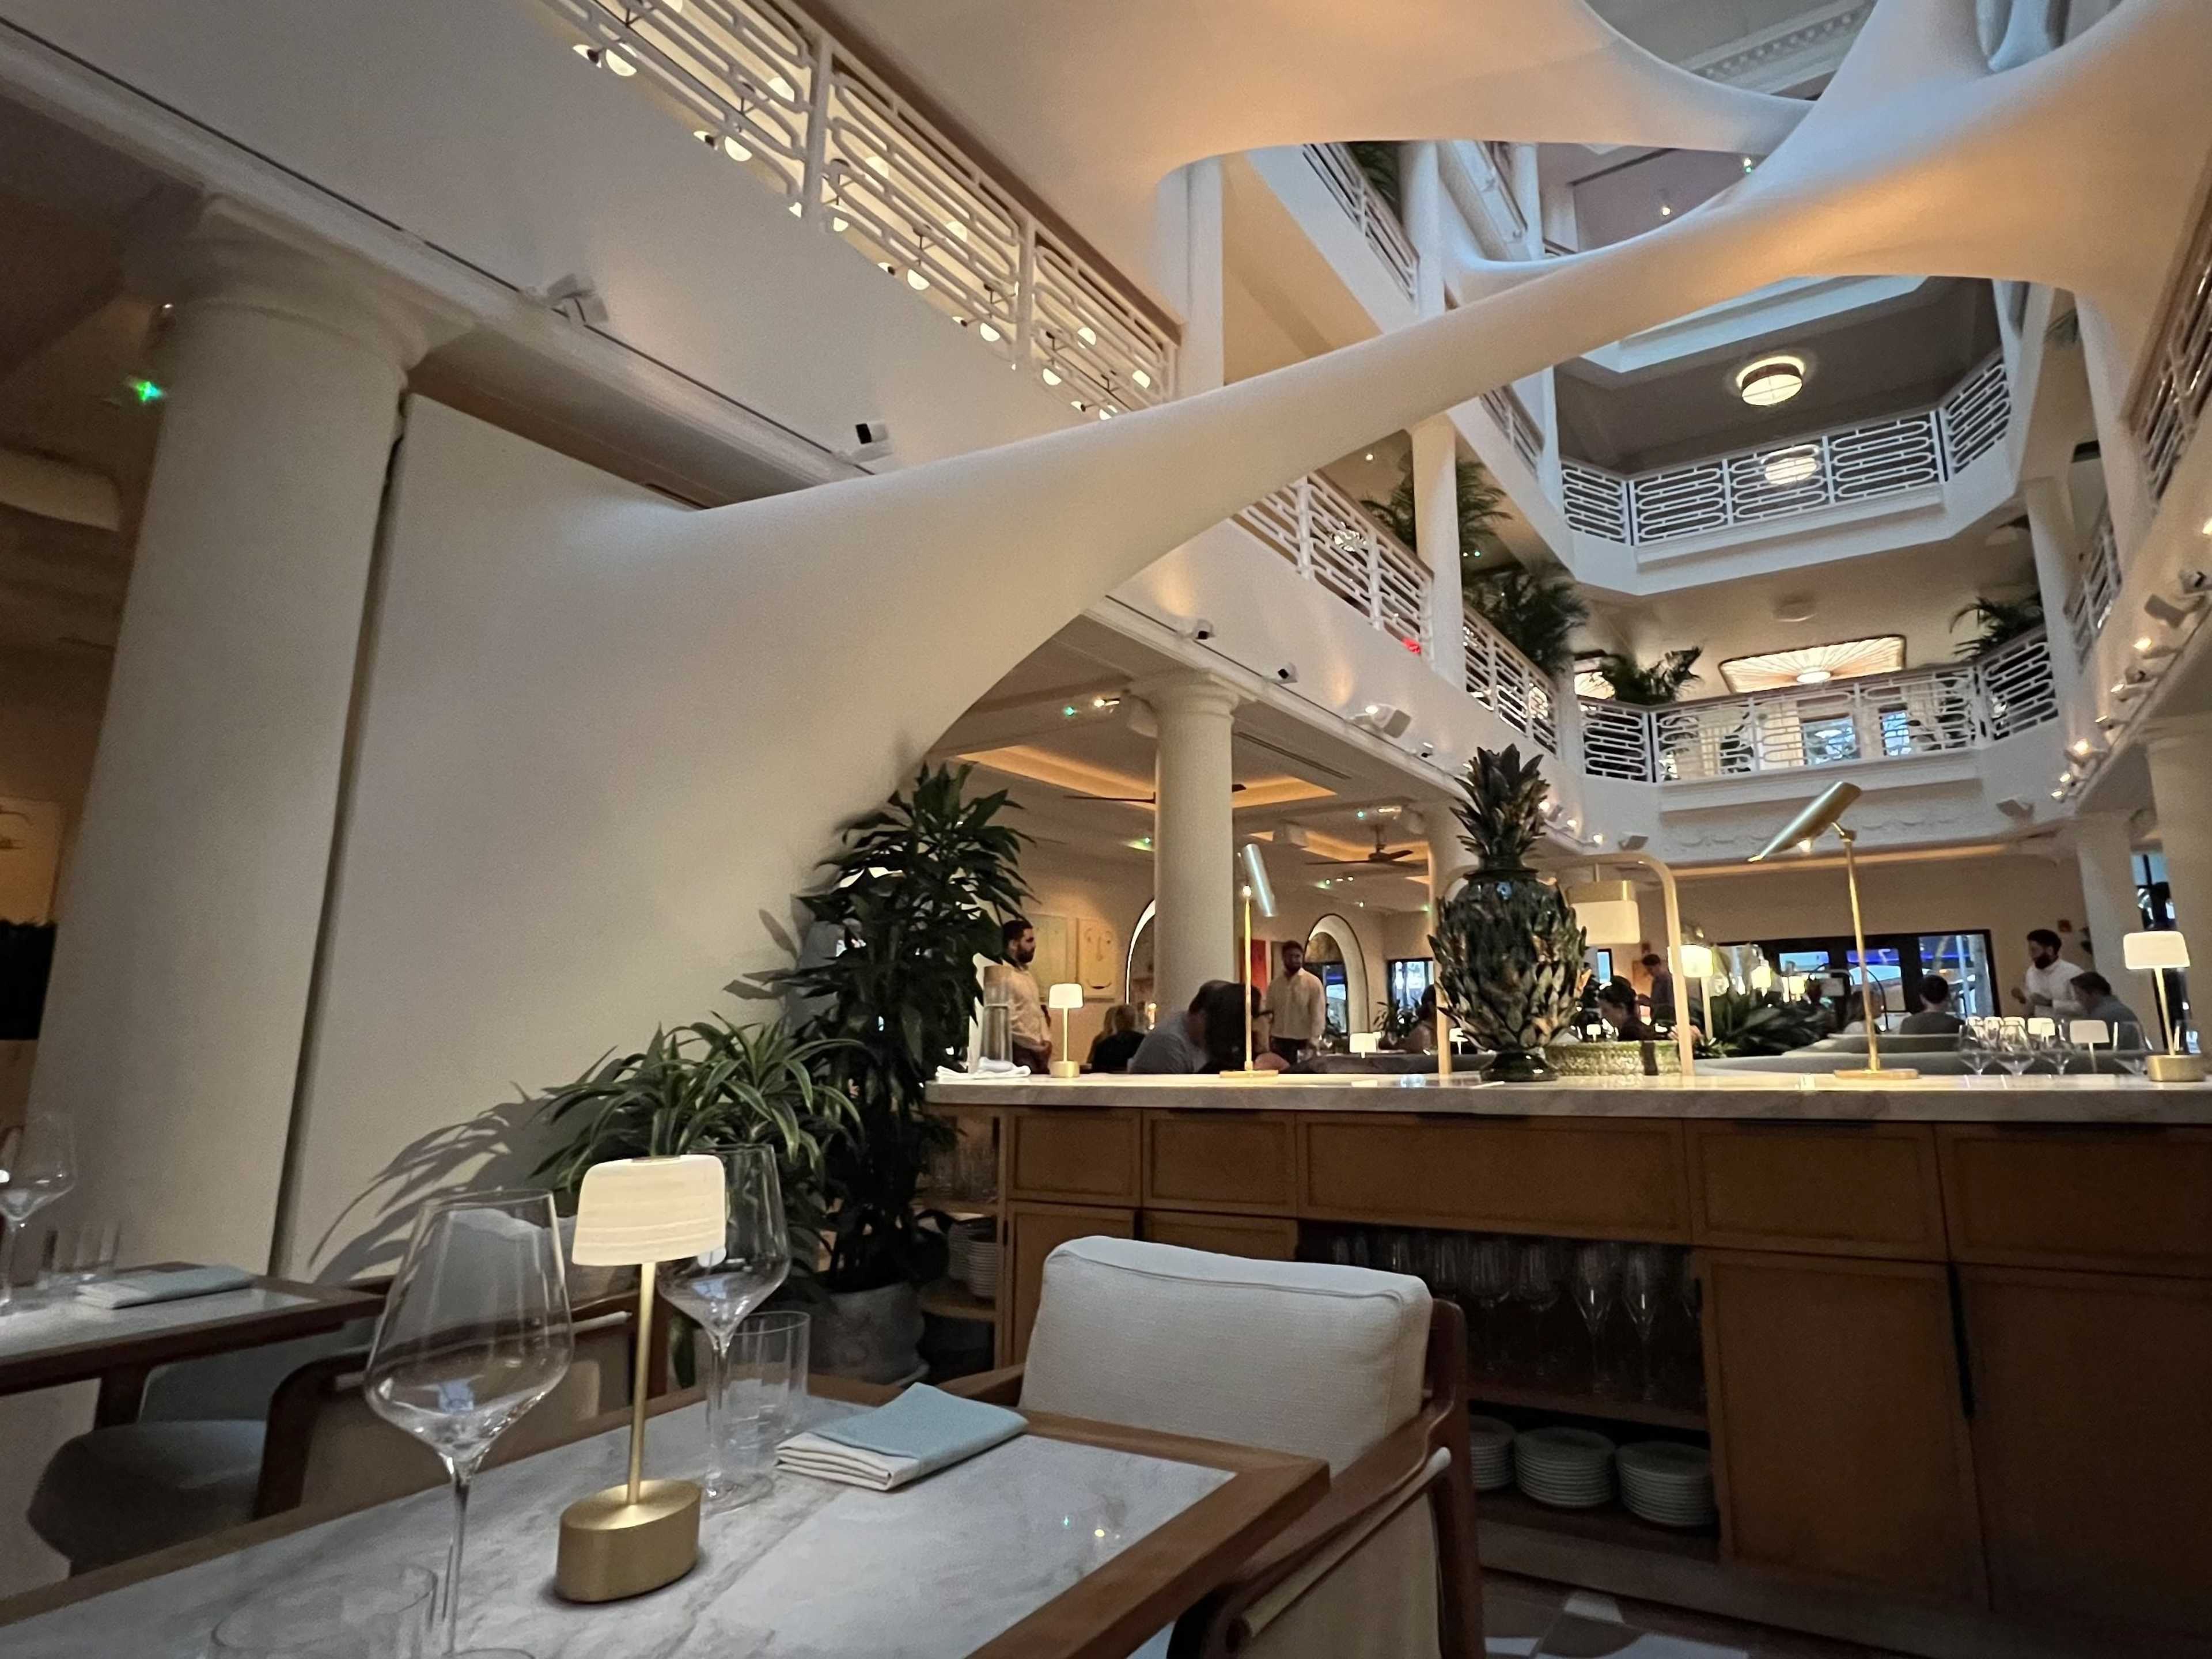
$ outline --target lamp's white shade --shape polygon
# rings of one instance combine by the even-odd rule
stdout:
[[[1770,963],[1763,960],[1753,964],[1748,977],[1749,988],[1762,993],[1773,988],[1776,978],[1774,970]]]
[[[1710,946],[1701,944],[1682,944],[1676,948],[1677,971],[1687,978],[1702,981],[1709,980],[1715,975],[1714,953]]]
[[[2125,935],[2123,941],[2124,964],[2130,970],[2153,970],[2168,969],[2186,969],[2191,963],[2185,937],[2175,930],[2136,932]]]
[[[1048,1006],[1054,1011],[1076,1011],[1083,1007],[1085,997],[1082,984],[1073,982],[1063,982],[1052,985],[1048,991]]]
[[[580,1185],[571,1257],[575,1265],[590,1267],[633,1267],[708,1253],[724,1245],[726,1218],[726,1177],[721,1162],[713,1156],[698,1154],[672,1158],[614,1160],[589,1167]]]
[[[1599,881],[1570,890],[1567,895],[1578,925],[1583,928],[1589,944],[1594,946],[1635,945],[1643,938],[1641,913],[1631,884],[1626,881]]]

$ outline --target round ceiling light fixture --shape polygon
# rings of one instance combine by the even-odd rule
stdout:
[[[1778,489],[1788,488],[1804,483],[1814,477],[1820,470],[1819,451],[1812,446],[1801,446],[1774,452],[1765,458],[1762,466],[1763,477],[1768,486]]]
[[[1737,371],[1734,380],[1738,394],[1746,404],[1759,408],[1774,407],[1791,400],[1802,392],[1808,374],[1808,365],[1803,357],[1790,354],[1776,354],[1753,361]]]
[[[1833,671],[1825,667],[1812,667],[1801,672],[1795,676],[1795,680],[1797,684],[1810,686],[1826,684],[1833,679]]]

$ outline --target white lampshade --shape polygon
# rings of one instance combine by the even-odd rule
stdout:
[[[587,1168],[580,1188],[571,1259],[577,1266],[635,1267],[704,1254],[723,1247],[726,1224],[726,1175],[721,1162],[711,1155],[697,1154],[679,1157],[608,1161]]]
[[[2108,1022],[2094,1019],[2077,1018],[2069,1022],[2068,1033],[2070,1041],[2075,1044],[2091,1046],[2101,1043],[2109,1044],[2113,1038]]]
[[[2178,931],[2162,930],[2135,933],[2125,935],[2123,941],[2124,964],[2130,970],[2153,970],[2168,969],[2186,969],[2191,963],[2185,938]]]
[[[1567,895],[1577,923],[1583,928],[1590,946],[1635,945],[1643,938],[1641,913],[1631,884],[1626,881],[1598,881],[1570,890]]]
[[[1706,981],[1713,977],[1715,970],[1713,950],[1707,945],[1686,943],[1677,947],[1677,969],[1682,975],[1693,980]]]
[[[1775,973],[1771,964],[1763,960],[1753,964],[1748,976],[1749,988],[1762,993],[1772,988],[1775,983]]]
[[[1084,1006],[1084,988],[1080,983],[1063,982],[1052,985],[1048,991],[1048,1006],[1054,1011],[1078,1011]]]

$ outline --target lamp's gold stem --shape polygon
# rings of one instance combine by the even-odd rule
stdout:
[[[1246,1073],[1255,1070],[1255,1024],[1252,1009],[1253,997],[1252,969],[1253,921],[1253,896],[1249,884],[1243,888],[1243,944],[1241,980],[1243,983],[1246,1058]]]
[[[2169,1041],[2169,1054],[2178,1054],[2182,1052],[2178,1031],[2170,1014],[2166,983],[2166,970],[2161,969],[2152,971],[2160,1018]]]
[[[1868,1033],[1869,1071],[1878,1074],[1882,1069],[1878,1042],[1878,1024],[1873,1000],[1873,986],[1863,930],[1859,888],[1856,871],[1854,832],[1839,824],[1835,827],[1844,850],[1847,878],[1860,975],[1863,1007]]]
[[[1448,1016],[1442,980],[1439,976],[1432,978],[1432,988],[1436,991],[1437,1018],[1435,1036],[1437,1060],[1437,1075],[1440,1081],[1448,1081],[1452,1075],[1451,1029]]]
[[[650,1328],[653,1309],[656,1264],[647,1261],[641,1267],[633,1395],[633,1417],[629,1463],[627,1502],[634,1506],[641,1498],[641,1468],[651,1352]]]

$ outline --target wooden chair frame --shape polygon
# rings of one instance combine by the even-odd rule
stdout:
[[[1455,1304],[1440,1298],[1433,1303],[1425,1364],[1424,1403],[1419,1413],[1370,1449],[1334,1479],[1322,1501],[1248,1561],[1227,1583],[1176,1620],[1170,1659],[1231,1659],[1253,1634],[1245,1619],[1256,1602],[1339,1545],[1415,1499],[1425,1498],[1431,1510],[1437,1545],[1440,1652],[1443,1659],[1482,1659],[1486,1653],[1466,1389],[1467,1335],[1464,1315]],[[1012,1407],[1018,1403],[1025,1367],[1015,1365],[945,1383],[946,1392]],[[1448,1461],[1433,1472],[1428,1468],[1440,1450]]]

